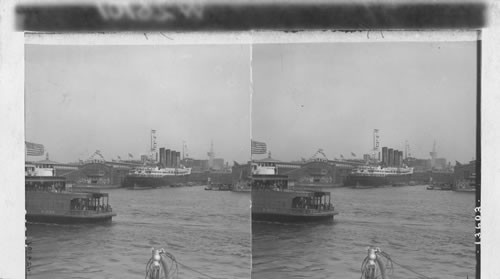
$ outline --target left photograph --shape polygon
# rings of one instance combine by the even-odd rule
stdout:
[[[25,47],[25,203],[26,210],[27,278],[146,278],[251,278],[251,238],[250,191],[240,186],[242,178],[241,166],[250,160],[251,45],[55,45],[29,44]]]

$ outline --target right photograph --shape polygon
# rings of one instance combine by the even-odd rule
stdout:
[[[252,278],[354,278],[371,279],[442,278],[476,278],[476,259],[474,211],[476,192],[476,146],[478,79],[478,41],[415,41],[369,42],[254,44],[252,50],[252,76],[253,80],[251,162],[252,212]]]

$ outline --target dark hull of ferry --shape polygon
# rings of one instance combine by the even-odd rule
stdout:
[[[161,187],[168,186],[176,186],[180,184],[186,184],[190,182],[188,174],[183,176],[175,176],[153,177],[139,177],[127,176],[123,182],[123,187],[134,189],[140,189],[145,188],[145,189]]]
[[[298,223],[305,222],[317,222],[332,221],[335,215],[339,214],[336,212],[332,212],[321,214],[312,214],[308,215],[298,214],[284,214],[272,213],[252,212],[252,221],[257,221],[280,222]]]
[[[409,185],[411,179],[411,175],[397,175],[381,177],[379,176],[361,176],[349,175],[346,179],[344,183],[345,187],[346,186],[357,188],[365,188],[387,186],[398,186]]]
[[[102,215],[86,216],[59,215],[41,214],[26,214],[26,222],[38,223],[61,224],[77,224],[100,223],[112,222],[112,217],[117,215],[114,213],[103,214]]]

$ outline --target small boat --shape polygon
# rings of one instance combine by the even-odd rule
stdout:
[[[66,185],[66,178],[54,176],[54,168],[50,165],[33,165],[27,164],[25,167],[25,186],[26,220],[29,222],[54,223],[62,224],[75,223],[88,223],[109,222],[116,213],[114,213],[109,203],[109,194],[97,191],[87,191],[81,190],[73,191],[70,185]]]
[[[232,188],[233,193],[234,192],[238,192],[249,193],[251,192],[251,183],[248,181],[237,181],[239,182],[235,182]]]
[[[426,187],[427,190],[442,190],[447,191],[452,190],[452,186],[450,184],[444,183],[434,183]]]
[[[463,179],[460,179],[456,181],[454,191],[461,192],[476,192],[476,177],[475,173],[474,173],[470,175],[470,176]]]
[[[227,171],[209,171],[208,174],[207,183],[207,187],[205,187],[205,190],[226,191],[228,191],[232,190],[233,185],[232,184],[232,173]]]

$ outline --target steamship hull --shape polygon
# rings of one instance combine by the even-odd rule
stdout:
[[[371,176],[351,175],[347,176],[346,180],[343,185],[355,188],[369,188],[373,187],[394,186],[400,186],[409,185],[411,178],[411,174],[406,174],[404,175],[399,175],[377,176]]]
[[[127,176],[124,180],[122,185],[127,188],[134,189],[145,189],[163,187],[171,187],[186,184],[190,182],[189,177],[191,175],[171,175],[173,176],[153,177]]]

